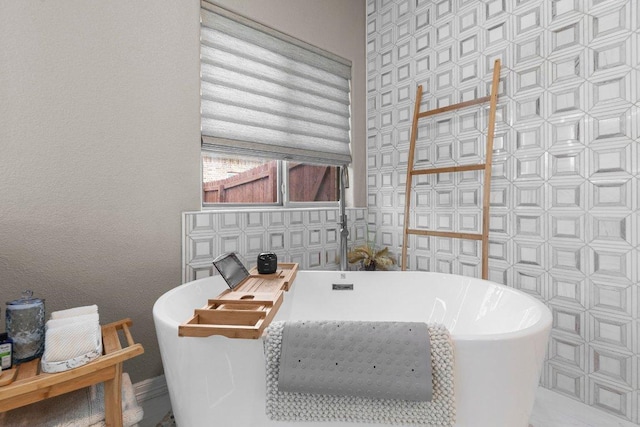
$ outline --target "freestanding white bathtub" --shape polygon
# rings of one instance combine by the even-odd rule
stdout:
[[[455,354],[455,390],[457,426],[480,427],[527,427],[530,416],[552,321],[551,313],[543,303],[517,290],[487,281],[461,276],[422,272],[371,272],[299,271],[291,290],[287,293],[275,320],[359,320],[436,322],[444,324],[451,332]],[[200,337],[178,337],[178,326],[192,316],[194,308],[200,308],[226,288],[220,275],[194,281],[170,290],[159,298],[154,305],[153,314],[172,406],[178,427],[212,426],[231,427],[294,426],[302,423],[270,421],[265,414],[265,367],[262,340],[232,339],[220,336]],[[304,423],[314,427],[347,427],[355,424],[342,422],[322,423]],[[353,290],[333,290],[333,284],[353,284]]]

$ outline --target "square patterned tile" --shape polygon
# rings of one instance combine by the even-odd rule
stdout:
[[[639,392],[637,380],[640,333],[638,329],[640,216],[640,151],[636,142],[640,135],[640,5],[630,0],[496,0],[477,2],[472,0],[438,1],[423,0],[406,14],[412,18],[411,34],[419,43],[407,45],[409,56],[420,59],[419,71],[411,68],[408,82],[428,84],[421,108],[426,110],[487,94],[494,59],[503,60],[490,197],[490,279],[519,289],[547,303],[554,313],[554,327],[542,383],[551,389],[623,419],[638,421]],[[414,184],[416,204],[411,209],[411,218],[420,228],[473,230],[481,220],[475,212],[482,190],[477,177],[445,177]],[[421,126],[416,157],[427,165],[482,162],[487,119],[486,109],[477,114],[471,110],[436,118]],[[425,237],[410,245],[410,268],[478,275],[473,259],[481,254],[476,244],[447,245]],[[369,173],[376,176],[375,184],[398,194],[395,205],[384,205],[384,194],[376,187],[368,210],[385,214],[385,231],[401,238],[405,175],[402,181],[384,178],[380,163],[369,163]],[[399,171],[406,168],[409,133],[404,127],[403,144],[395,146],[402,161],[393,166]],[[387,90],[413,87],[393,81],[404,62],[391,63]],[[399,114],[411,115],[412,105],[397,103],[388,105]],[[383,31],[376,27],[367,39],[379,44]],[[376,122],[369,137],[376,138],[387,129]],[[377,238],[401,247],[402,242],[378,234]],[[381,82],[388,69],[380,66],[374,73]],[[386,8],[379,6],[373,16],[384,17]],[[384,152],[376,145],[370,145],[370,155]],[[414,93],[404,93],[403,99],[412,98]],[[376,56],[385,49],[376,45]]]

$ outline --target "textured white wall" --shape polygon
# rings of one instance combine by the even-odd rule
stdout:
[[[1,302],[18,297],[22,289],[29,288],[46,301],[47,312],[87,304],[99,304],[102,323],[129,316],[134,320],[133,336],[145,346],[146,353],[125,366],[134,382],[162,373],[151,312],[156,297],[181,282],[181,212],[200,208],[199,67],[199,1],[178,0],[98,2],[93,0],[21,1],[0,0],[0,292]],[[365,1],[254,0],[226,2],[239,12],[354,61],[354,152],[357,182],[364,186],[364,49]],[[364,188],[355,203],[364,204]]]
[[[3,301],[18,297],[22,288],[32,288],[37,296],[46,299],[47,312],[92,303],[98,304],[102,323],[132,317],[134,338],[143,344],[147,354],[128,363],[125,368],[135,381],[162,373],[152,319],[152,305],[158,296],[181,282],[180,250],[181,211],[199,208],[199,2],[162,0],[126,2],[74,1],[0,1],[0,216],[0,294]]]

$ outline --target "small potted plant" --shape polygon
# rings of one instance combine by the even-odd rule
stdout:
[[[363,270],[369,271],[382,270],[389,270],[396,262],[395,257],[389,253],[389,249],[386,247],[377,251],[374,245],[367,243],[366,244],[355,247],[347,253],[348,262],[351,264],[360,263]]]

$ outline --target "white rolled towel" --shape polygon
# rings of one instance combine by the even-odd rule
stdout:
[[[52,319],[47,322],[45,328],[45,349],[43,357],[43,361],[49,362],[57,362],[66,361],[83,355],[91,352],[95,352],[98,347],[101,347],[101,332],[98,313],[87,314],[71,317],[65,317],[56,319]]]
[[[97,305],[90,305],[88,306],[84,306],[52,312],[50,318],[53,319],[59,319],[72,317],[90,314],[98,314],[98,309]]]

